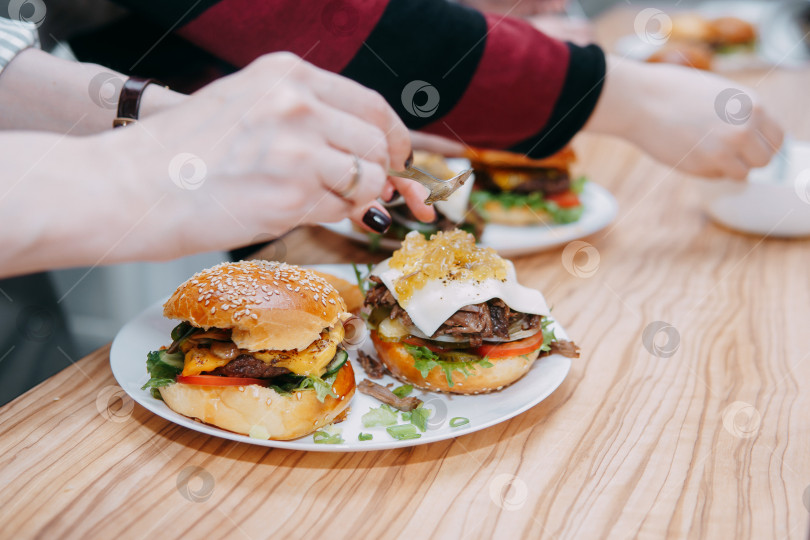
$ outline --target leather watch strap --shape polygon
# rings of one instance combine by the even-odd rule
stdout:
[[[139,117],[140,102],[145,88],[150,84],[161,84],[153,79],[147,79],[135,77],[130,77],[123,85],[119,97],[117,115],[113,122],[113,128],[125,126],[136,121]]]

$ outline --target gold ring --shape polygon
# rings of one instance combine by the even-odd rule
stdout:
[[[350,184],[345,190],[335,192],[340,198],[349,199],[354,194],[358,187],[361,179],[361,168],[359,156],[352,154],[353,163],[350,171],[352,176]]]

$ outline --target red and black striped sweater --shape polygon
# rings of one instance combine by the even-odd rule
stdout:
[[[118,0],[134,12],[148,18],[222,60],[240,68],[268,51],[291,51],[319,67],[342,74],[381,93],[410,128],[458,139],[469,145],[511,150],[537,157],[547,156],[561,148],[582,128],[596,105],[605,75],[605,54],[595,45],[580,47],[549,38],[522,20],[488,14],[442,0]]]

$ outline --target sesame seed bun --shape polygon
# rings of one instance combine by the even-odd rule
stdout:
[[[338,373],[332,388],[337,397],[327,396],[322,403],[317,398],[315,390],[307,389],[281,395],[273,389],[257,385],[235,386],[204,386],[188,384],[172,384],[159,389],[162,398],[171,409],[181,414],[230,431],[262,439],[287,440],[298,438],[313,432],[330,423],[348,408],[356,389],[353,368],[348,360]]]
[[[347,316],[345,303],[335,288],[321,277],[308,270],[296,266],[271,261],[255,260],[221,264],[198,273],[181,285],[164,305],[164,314],[167,318],[187,321],[194,326],[206,329],[213,327],[232,330],[232,340],[239,348],[251,351],[304,349],[317,339],[324,328],[331,327]]]
[[[346,310],[353,313],[358,312],[362,306],[364,300],[364,296],[357,284],[333,275],[313,269],[310,271],[321,277],[332,285],[343,299],[346,305]]]
[[[481,394],[500,390],[518,380],[527,373],[539,355],[539,350],[527,355],[487,359],[494,366],[490,368],[470,366],[471,375],[466,377],[461,372],[452,372],[453,387],[449,386],[444,371],[437,367],[433,368],[425,378],[415,367],[413,358],[402,343],[381,341],[376,331],[371,331],[371,338],[380,359],[394,376],[402,381],[427,390],[459,394]]]

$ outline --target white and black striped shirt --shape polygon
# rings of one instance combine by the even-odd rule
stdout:
[[[0,17],[0,73],[4,69],[9,62],[18,54],[27,48],[40,46],[36,24],[16,21]]]

